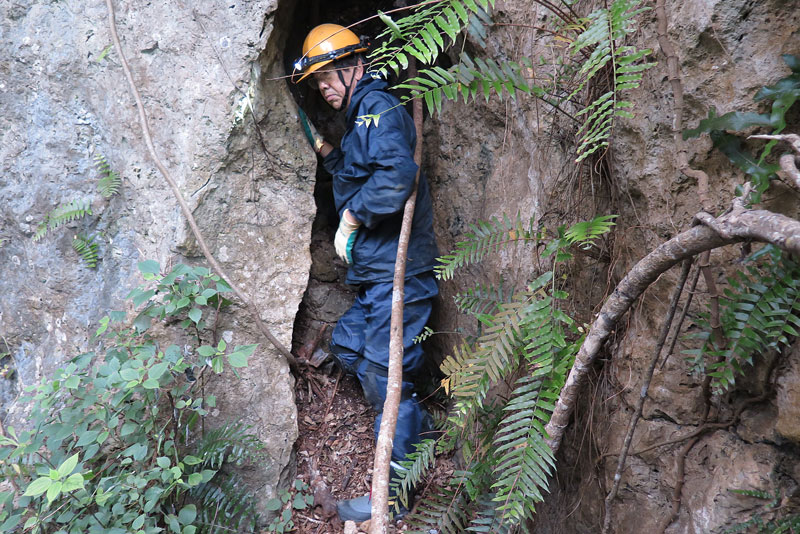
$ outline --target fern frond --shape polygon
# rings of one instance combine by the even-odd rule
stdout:
[[[496,504],[492,499],[496,496],[492,493],[488,493],[483,498],[478,501],[478,507],[473,518],[466,532],[507,534],[512,532],[517,525],[505,520],[502,512],[497,513]]]
[[[248,432],[253,427],[239,422],[231,422],[220,427],[206,432],[198,445],[197,452],[198,457],[205,458],[201,468],[210,469],[220,469],[225,461],[240,465],[247,462],[257,461],[262,458],[264,446],[257,436]]]
[[[90,269],[96,267],[98,260],[98,256],[97,252],[98,246],[94,241],[94,237],[83,234],[77,234],[72,241],[72,248],[83,260]]]
[[[469,502],[463,491],[459,491],[455,488],[449,487],[442,488],[427,495],[419,504],[414,513],[406,517],[404,521],[409,528],[409,534],[429,534],[432,530],[444,534],[460,534],[464,532],[474,505]]]
[[[413,57],[424,64],[433,64],[438,56],[454,43],[459,35],[465,28],[480,44],[486,36],[484,25],[489,20],[488,9],[494,5],[494,0],[446,0],[420,7],[409,15],[395,21],[388,15],[380,12],[379,17],[388,27],[376,37],[381,43],[370,55],[372,62],[372,69],[386,76],[390,70],[397,72],[408,67],[408,58]]]
[[[579,162],[598,150],[608,146],[608,140],[611,134],[615,117],[634,117],[630,111],[633,103],[619,98],[622,92],[639,87],[644,72],[656,63],[642,63],[643,58],[652,50],[639,50],[631,46],[623,46],[622,42],[626,36],[634,30],[634,18],[648,8],[636,8],[642,0],[615,0],[608,9],[604,8],[597,9],[588,16],[585,29],[575,40],[571,46],[573,54],[592,48],[588,59],[581,66],[579,83],[565,101],[570,100],[578,94],[597,73],[607,66],[611,66],[613,73],[613,85],[609,90],[576,114],[584,120],[578,131],[579,143],[577,150]]]
[[[438,258],[439,264],[434,269],[437,278],[441,280],[448,280],[453,277],[455,270],[463,266],[480,262],[488,253],[500,251],[510,244],[520,241],[535,239],[538,235],[532,230],[533,224],[532,220],[529,228],[525,228],[519,216],[513,222],[504,213],[502,221],[494,217],[489,222],[481,221],[474,225],[470,225],[472,231],[465,236],[465,240],[457,243],[455,251],[451,254]]]
[[[502,303],[509,300],[511,293],[506,294],[503,287],[502,279],[498,286],[492,286],[480,284],[454,296],[454,300],[457,308],[460,312],[473,315],[490,314],[494,313]]]
[[[552,452],[545,442],[544,425],[549,421],[555,401],[558,397],[558,391],[553,392],[546,379],[552,371],[552,355],[547,355],[539,359],[540,364],[534,368],[534,375],[521,378],[506,408],[507,415],[500,425],[495,442],[495,454],[499,456],[495,472],[496,481],[492,487],[498,492],[494,500],[497,504],[497,509],[509,523],[518,523],[532,517],[535,512],[534,504],[543,500],[541,490],[548,488],[548,478],[552,473],[555,463]]]
[[[48,231],[53,230],[65,224],[92,214],[91,201],[83,199],[81,200],[75,200],[67,204],[61,205],[52,210],[38,226],[33,238],[34,241],[38,241],[45,236]]]
[[[425,439],[415,445],[416,451],[408,455],[406,460],[399,462],[404,469],[396,471],[396,477],[391,482],[391,486],[395,491],[398,498],[398,502],[409,508],[409,495],[412,490],[419,485],[423,478],[435,465],[435,457],[437,440],[433,439]]]
[[[98,190],[103,197],[107,199],[116,194],[117,194],[121,185],[121,179],[118,173],[112,170],[106,159],[103,155],[95,155],[95,165],[101,176],[97,184]]]
[[[565,233],[565,239],[570,244],[588,245],[593,244],[594,240],[610,231],[612,227],[616,224],[614,221],[618,215],[611,215],[599,216],[591,220],[577,223],[570,227]]]
[[[423,98],[431,115],[441,112],[442,103],[445,98],[454,102],[462,98],[465,103],[476,100],[480,94],[488,101],[493,93],[502,98],[506,93],[514,100],[517,90],[542,96],[544,92],[541,88],[529,85],[523,73],[527,69],[532,68],[530,61],[524,57],[520,63],[512,61],[497,62],[491,59],[472,58],[462,51],[459,63],[447,69],[435,66],[430,69],[421,69],[418,75],[394,87],[410,90],[410,94],[400,100],[404,104],[413,99]]]
[[[236,529],[245,524],[251,525],[250,531],[255,531],[256,514],[254,498],[239,476],[233,474],[217,474],[212,480],[189,489],[189,496],[197,503],[198,516],[196,522],[198,534],[207,534],[228,532],[232,529]]]
[[[772,249],[770,259],[761,271],[752,265],[747,267],[746,272],[740,271],[728,278],[729,287],[724,292],[726,298],[721,300],[721,310],[720,318],[724,336],[727,341],[726,347],[717,347],[711,335],[707,315],[701,315],[697,322],[706,330],[697,337],[705,340],[701,349],[685,352],[698,355],[698,363],[702,365],[705,359],[711,359],[713,363],[707,365],[705,370],[712,378],[712,387],[716,393],[726,392],[735,384],[736,376],[745,372],[747,366],[753,365],[753,357],[768,349],[790,344],[790,339],[800,335],[800,265],[776,249]]]

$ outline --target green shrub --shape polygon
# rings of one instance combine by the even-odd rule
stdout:
[[[235,476],[224,469],[226,462],[242,463],[262,458],[262,445],[243,423],[231,423],[205,433],[200,421],[216,403],[215,396],[204,393],[205,372],[223,373],[226,361],[231,368],[243,367],[257,345],[236,346],[231,351],[224,340],[216,341],[215,322],[206,320],[228,302],[221,295],[231,289],[206,268],[179,265],[163,276],[156,261],[144,261],[138,265],[149,285],[132,290],[127,298],[139,312],[129,323],[125,312],[112,312],[102,319],[92,342],[95,350],[77,356],[38,385],[30,387],[21,402],[30,404],[30,416],[24,432],[10,427],[0,441],[0,467],[9,486],[0,495],[0,532],[52,533],[158,533],[192,534],[228,530],[256,520],[252,499]],[[165,346],[150,332],[153,321],[160,322],[168,334],[182,343]]]

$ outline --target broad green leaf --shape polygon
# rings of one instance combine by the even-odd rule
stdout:
[[[80,473],[74,473],[67,478],[63,483],[61,490],[65,493],[73,491],[84,487],[84,476]]]
[[[40,477],[29,484],[25,491],[23,495],[28,496],[35,497],[45,493],[54,481],[48,477]]]
[[[46,496],[48,503],[50,503],[57,498],[60,494],[62,490],[62,481],[55,481],[46,489]]]
[[[142,384],[142,386],[146,389],[158,389],[159,387],[159,382],[156,380],[151,378],[147,378]]]
[[[196,349],[199,355],[207,358],[212,356],[216,354],[217,351],[212,347],[207,345],[202,345]]]
[[[80,435],[78,440],[76,446],[80,447],[88,445],[95,442],[100,432],[99,430],[89,430],[84,432]]]
[[[138,263],[138,268],[141,273],[148,273],[156,275],[160,273],[160,267],[159,263],[153,260],[146,260]]]
[[[78,452],[65,460],[57,469],[60,478],[64,478],[72,472],[77,465],[79,457]]]
[[[186,525],[190,524],[195,521],[197,513],[196,511],[196,507],[193,503],[182,508],[179,513],[178,519],[181,524]]]
[[[193,322],[197,324],[200,320],[202,316],[202,311],[198,308],[193,308],[189,311],[188,316]]]
[[[169,362],[159,362],[151,367],[148,372],[149,379],[158,380],[166,371],[169,365]]]

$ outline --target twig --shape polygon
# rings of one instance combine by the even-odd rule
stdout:
[[[344,477],[343,478],[341,490],[343,492],[346,490],[350,482],[353,472],[355,468],[358,464],[358,457],[354,457]]]
[[[800,153],[800,135],[794,134],[771,135],[761,134],[759,135],[752,135],[748,137],[748,139],[752,138],[757,139],[776,140],[788,142],[799,155]]]
[[[665,0],[656,0],[655,13],[657,17],[657,35],[660,48],[667,60],[668,78],[673,92],[674,104],[673,133],[677,154],[677,161],[678,169],[685,175],[696,179],[698,184],[698,193],[704,210],[711,212],[708,190],[709,179],[705,172],[691,168],[688,157],[688,151],[682,136],[683,110],[684,106],[683,99],[683,89],[680,74],[678,57],[667,35],[667,21],[665,7]]]
[[[696,269],[693,274],[688,293],[687,298],[678,321],[668,349],[661,364],[660,369],[663,369],[672,353],[673,353],[684,321],[686,317],[695,293],[700,274],[700,269]]]
[[[334,389],[332,394],[327,404],[325,412],[323,416],[322,420],[323,424],[332,406],[333,401],[335,397],[342,377],[344,373],[344,371],[340,369],[339,373],[337,377]]]
[[[683,261],[682,269],[678,283],[674,290],[668,312],[663,324],[662,329],[649,365],[640,393],[635,412],[631,417],[627,432],[617,464],[613,486],[605,501],[605,514],[602,532],[606,534],[610,528],[612,504],[617,495],[626,459],[638,421],[641,417],[650,384],[658,361],[670,330],[675,313],[692,264],[692,258]]]
[[[148,122],[148,118],[137,86],[133,78],[116,29],[115,15],[113,0],[106,0],[109,20],[109,25],[113,41],[130,88],[136,102],[142,132],[150,155],[159,171],[168,183],[181,209],[204,256],[214,270],[229,286],[245,305],[246,309],[250,312],[261,332],[284,357],[293,370],[297,371],[297,364],[295,358],[287,348],[277,340],[261,320],[259,312],[249,298],[232,281],[226,272],[217,261],[206,244],[198,226],[180,190],[159,157],[154,146]]]
[[[414,99],[413,104],[413,119],[416,131],[416,144],[414,154],[414,160],[418,167],[413,190],[405,205],[397,251],[393,284],[390,330],[389,359],[386,399],[384,403],[381,422],[377,441],[373,468],[370,534],[387,534],[388,508],[389,471],[402,387],[403,361],[403,320],[404,286],[407,254],[416,202],[417,186],[420,175],[423,138],[422,133],[422,99]],[[417,75],[416,62],[411,60],[408,71],[411,78]]]

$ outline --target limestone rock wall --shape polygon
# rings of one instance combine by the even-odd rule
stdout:
[[[649,71],[641,88],[630,96],[636,107],[636,118],[617,122],[612,146],[602,166],[578,168],[568,147],[577,125],[545,105],[525,98],[466,106],[447,103],[440,119],[426,123],[426,158],[433,185],[440,247],[444,253],[469,230],[467,223],[504,214],[533,218],[551,228],[602,214],[618,213],[618,226],[606,245],[600,262],[579,255],[568,270],[576,318],[589,323],[594,308],[632,266],[657,245],[690,226],[692,216],[701,209],[696,182],[678,173],[672,132],[673,100],[664,59],[659,50],[654,11],[641,14],[641,29],[633,38],[640,48],[652,48],[658,65]],[[800,480],[796,417],[797,348],[778,359],[774,389],[766,380],[775,355],[765,355],[731,396],[717,400],[719,408],[712,416],[724,421],[744,399],[766,393],[766,400],[747,407],[737,425],[706,434],[687,456],[680,517],[666,530],[667,534],[718,533],[752,517],[758,502],[729,491],[733,489],[780,490],[795,503]],[[603,516],[603,501],[613,482],[616,461],[677,276],[677,269],[663,275],[620,327],[584,393],[574,424],[559,456],[559,471],[546,502],[541,505],[535,532],[576,533],[599,532]],[[755,110],[753,98],[758,89],[790,74],[780,54],[800,54],[800,5],[797,1],[695,0],[683,2],[667,1],[669,36],[678,53],[685,92],[684,126],[693,127],[714,107],[720,114],[735,110]],[[629,457],[614,511],[612,533],[652,532],[668,513],[676,480],[673,462],[680,444]],[[698,425],[703,405],[699,378],[690,375],[681,343],[664,368],[657,372],[631,449],[636,450],[683,435]],[[538,4],[513,0],[498,1],[487,41],[489,55],[497,59],[550,58],[543,35],[535,30],[552,17]],[[474,319],[455,315],[452,295],[481,281],[517,286],[529,277],[540,259],[532,248],[516,248],[460,273],[453,282],[444,283],[438,330],[475,329]],[[707,135],[689,142],[691,164],[708,172],[712,199],[717,210],[728,208],[736,185],[745,179],[712,144]],[[777,185],[764,201],[767,207],[794,216],[798,214],[797,194]],[[738,249],[712,253],[712,269],[720,284],[736,265]],[[440,335],[438,351],[448,354],[453,341]],[[703,310],[703,282],[690,317]],[[584,1],[575,8],[587,14],[593,7]],[[797,114],[793,114],[788,130],[799,129]]]
[[[0,238],[0,352],[11,352],[5,360],[16,372],[0,381],[1,413],[7,423],[17,415],[15,399],[22,386],[36,382],[66,359],[86,349],[88,335],[108,309],[119,309],[126,294],[142,282],[135,263],[152,258],[165,267],[181,261],[204,263],[174,198],[146,151],[133,101],[110,36],[105,1],[61,1],[3,0],[0,4]],[[307,282],[310,259],[308,248],[314,211],[313,186],[316,161],[305,145],[285,80],[271,80],[284,74],[281,51],[290,2],[279,8],[277,0],[239,0],[202,2],[134,0],[116,3],[118,32],[149,115],[156,149],[179,185],[214,253],[261,310],[263,320],[286,347],[291,343],[293,320]],[[212,385],[219,393],[220,417],[234,417],[252,424],[265,443],[270,460],[250,476],[260,499],[272,496],[282,474],[292,470],[291,449],[297,434],[292,377],[284,360],[260,334],[242,308],[222,319],[223,337],[237,344],[262,343],[239,380],[226,376]],[[38,222],[59,203],[90,198],[94,215],[52,231],[38,243],[31,241]],[[103,155],[124,180],[119,194],[106,201],[96,193],[95,155]],[[83,265],[70,247],[74,235],[81,230],[96,234],[102,260],[94,270]],[[264,147],[256,135],[246,93],[263,134]]]

